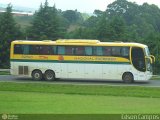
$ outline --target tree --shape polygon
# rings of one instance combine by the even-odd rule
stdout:
[[[102,18],[101,16],[98,22],[97,23],[96,28],[97,38],[101,40],[102,41],[106,41],[107,37],[108,39],[108,33],[107,35],[108,31],[108,22],[106,14],[103,14]]]
[[[134,2],[130,2],[126,0],[115,0],[112,4],[108,5],[106,11],[95,10],[92,16],[91,16],[83,22],[82,26],[79,27],[79,29],[76,29],[70,33],[68,33],[71,39],[72,38],[82,38],[99,39],[102,41],[124,41],[143,43],[149,46],[149,50],[150,49],[152,54],[155,55],[156,59],[156,70],[159,71],[160,65],[159,59],[160,57],[159,53],[160,53],[160,23],[160,8],[157,7],[159,6],[154,5],[150,5],[146,3],[142,4],[144,5],[139,5]]]
[[[38,11],[38,12],[35,13],[33,23],[32,21],[32,26],[30,27],[28,31],[29,33],[29,38],[38,40],[49,39],[54,40],[60,37],[60,29],[59,20],[57,16],[57,10],[55,6],[55,4],[53,7],[49,7],[48,2],[47,0],[46,0],[43,6],[42,3]]]
[[[124,19],[121,17],[116,16],[114,17],[110,20],[108,21],[110,21],[108,27],[108,33],[107,33],[109,38],[112,40],[119,41],[126,41],[126,37],[125,39],[126,35],[126,25]]]
[[[82,17],[80,12],[77,12],[77,10],[67,10],[63,12],[63,17],[67,19],[68,20],[70,24],[81,23],[83,22],[83,17]]]
[[[0,67],[10,66],[9,65],[9,58],[10,48],[10,44],[13,40],[18,39],[22,36],[22,32],[21,34],[20,30],[16,24],[14,20],[11,11],[12,13],[12,6],[9,4],[6,9],[6,12],[2,13],[0,19],[0,52],[1,50],[0,57]]]

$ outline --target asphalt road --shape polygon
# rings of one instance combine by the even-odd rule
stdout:
[[[147,82],[138,82],[130,84],[126,84],[121,81],[110,81],[94,80],[82,80],[66,79],[59,79],[55,81],[35,81],[30,78],[19,77],[10,75],[0,75],[0,82],[10,82],[25,83],[41,83],[56,84],[73,84],[78,85],[76,84],[81,85],[103,85],[118,86],[139,86],[154,87],[160,87],[160,80],[151,80]]]

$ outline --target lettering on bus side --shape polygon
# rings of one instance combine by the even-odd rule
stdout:
[[[117,58],[113,58],[99,57],[75,57],[74,60],[87,61],[117,61]]]
[[[95,61],[95,58],[93,57],[75,57],[74,60],[87,61],[91,61],[89,60]]]
[[[32,59],[33,57],[34,56],[22,55],[22,58],[25,59]]]
[[[118,59],[116,58],[115,58],[111,57],[113,58],[100,57],[96,57],[96,59],[95,57],[96,61],[116,61]]]
[[[48,60],[48,56],[39,56],[39,59],[43,59]]]

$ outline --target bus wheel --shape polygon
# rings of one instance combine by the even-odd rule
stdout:
[[[128,73],[124,73],[122,77],[123,81],[125,82],[123,83],[133,83],[134,82],[134,78],[132,73],[126,72]]]
[[[44,75],[45,80],[50,81],[55,80],[55,75],[54,71],[50,70],[47,70]]]
[[[34,70],[32,73],[32,79],[37,81],[42,80],[42,76],[43,78],[42,73],[40,70]]]

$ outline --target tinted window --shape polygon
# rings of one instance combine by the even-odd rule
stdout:
[[[56,55],[57,53],[57,46],[52,46],[52,54]]]
[[[81,47],[82,46],[78,47],[75,47],[75,55],[86,55],[84,53],[85,51],[83,46]]]
[[[51,46],[45,45],[15,45],[14,48],[14,54],[24,54],[28,55],[26,54],[35,55],[49,55],[56,54],[56,46],[53,46],[49,45]]]
[[[65,55],[65,46],[58,46],[58,54],[61,55]]]
[[[28,50],[30,50],[29,54],[34,55],[50,55],[54,54],[54,47],[53,46],[43,45],[30,45],[30,49]]]
[[[29,54],[29,45],[15,45],[14,48],[14,54]]]
[[[90,56],[92,55],[92,47],[85,47],[85,55]]]
[[[112,52],[112,47],[103,47],[103,55],[106,56],[111,56]]]
[[[23,49],[22,45],[15,45],[14,48],[14,54],[23,54]]]
[[[102,56],[103,54],[103,48],[101,47],[93,47],[93,51],[95,56]]]
[[[72,46],[66,46],[65,49],[65,54],[68,55],[74,55],[74,47]]]
[[[121,49],[121,53],[122,57],[129,58],[130,48],[128,47],[122,47]]]
[[[124,57],[129,59],[130,47],[112,47],[112,56],[119,57]]]
[[[52,48],[52,46],[39,46],[39,51],[41,55],[51,55],[53,51]]]
[[[112,47],[112,56],[121,56],[121,47]]]
[[[116,46],[118,47],[111,46],[113,47],[108,46],[104,47],[99,46],[97,47],[93,47],[93,55],[98,56],[107,56],[122,57],[129,58],[130,48],[131,47],[122,47]]]
[[[87,55],[88,56],[92,55],[92,47],[77,46],[58,46],[58,54],[61,55],[73,55],[82,56]]]
[[[132,62],[134,67],[138,70],[144,72],[146,71],[145,60],[144,53],[142,48],[134,47],[132,49],[132,54],[131,52],[132,58]]]
[[[39,46],[37,45],[30,45],[29,54],[34,55],[38,55],[39,53]]]
[[[23,45],[23,54],[29,54],[29,47],[30,49],[29,45]]]

